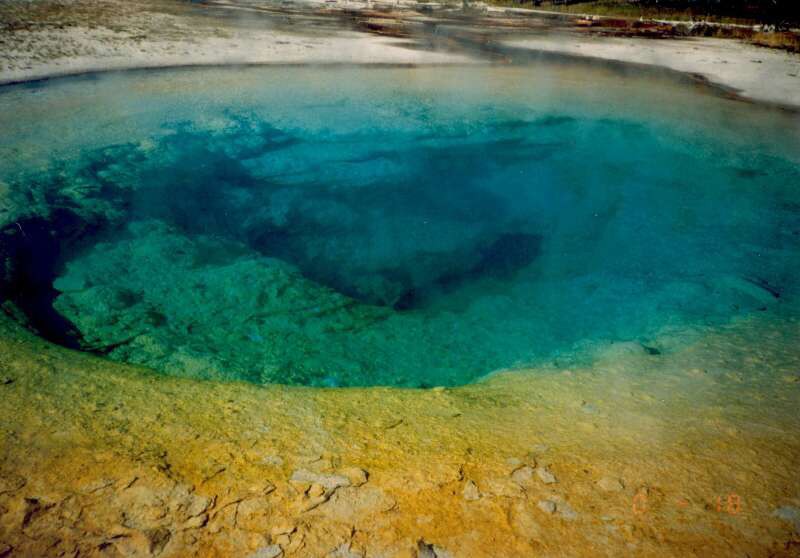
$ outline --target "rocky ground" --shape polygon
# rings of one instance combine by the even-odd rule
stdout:
[[[497,375],[475,386],[432,390],[284,388],[166,378],[49,345],[4,320],[0,344],[0,550],[2,556],[469,556],[796,556],[800,546],[800,486],[797,478],[800,389],[800,358],[792,342],[800,333],[796,319],[774,323],[762,317],[713,331],[683,352],[657,355],[637,345],[619,344],[589,369],[532,371]]]

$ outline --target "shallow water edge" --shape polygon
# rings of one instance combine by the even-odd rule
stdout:
[[[92,552],[101,547],[127,553],[160,548],[163,555],[245,555],[278,542],[302,556],[319,556],[344,546],[356,552],[413,557],[420,540],[458,556],[593,555],[634,549],[641,556],[684,556],[688,552],[789,556],[796,537],[789,510],[797,508],[798,419],[794,410],[800,402],[800,358],[789,342],[800,334],[796,320],[776,324],[759,318],[711,332],[682,352],[654,357],[632,346],[621,346],[591,368],[499,375],[470,387],[436,390],[284,388],[160,378],[130,368],[48,345],[6,322],[0,344],[3,365],[2,436],[0,541],[29,555],[49,550]],[[339,479],[321,498],[306,494],[306,478]]]

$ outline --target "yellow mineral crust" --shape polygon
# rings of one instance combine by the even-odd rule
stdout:
[[[800,462],[800,324],[790,317],[779,322],[761,315],[706,332],[684,347],[655,356],[626,344],[611,345],[588,369],[543,369],[500,373],[472,386],[432,390],[312,388],[213,383],[166,377],[51,345],[4,320],[0,334],[0,556],[258,556],[339,557],[690,556],[797,556],[800,551],[800,483],[796,468]]]

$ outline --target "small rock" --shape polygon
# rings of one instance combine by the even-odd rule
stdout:
[[[525,485],[530,484],[533,478],[534,470],[532,467],[525,465],[513,471],[511,475],[511,479],[517,484],[521,486]]]
[[[277,558],[283,555],[283,551],[281,547],[277,544],[273,544],[268,546],[260,548],[248,557],[251,558]]]
[[[324,494],[322,496],[312,497],[306,500],[300,504],[300,512],[307,512],[312,510],[325,503],[329,500],[329,496]]]
[[[296,529],[295,525],[289,522],[283,522],[277,524],[270,529],[270,534],[273,536],[285,535],[289,535],[293,533]]]
[[[543,467],[537,467],[536,472],[537,475],[542,482],[546,484],[552,484],[557,482],[556,477],[549,471],[547,467],[541,466]]]
[[[208,520],[208,514],[203,514],[192,517],[183,524],[182,528],[185,530],[194,529],[198,529],[203,527],[207,524]]]
[[[4,558],[11,555],[12,550],[13,552],[13,548],[9,545],[4,543],[0,543],[0,558]]]
[[[192,497],[191,502],[186,511],[188,517],[195,517],[200,515],[207,511],[213,502],[212,498],[196,495]]]
[[[308,495],[312,498],[316,498],[321,496],[325,494],[325,489],[320,483],[315,483],[311,485],[308,491]]]
[[[364,484],[368,481],[369,475],[367,471],[358,467],[348,467],[340,470],[339,471],[340,474],[348,478],[352,486],[358,487]]]
[[[318,484],[322,486],[327,494],[341,487],[351,486],[351,482],[347,477],[340,475],[314,473],[303,469],[295,470],[290,478],[290,482],[302,484]]]
[[[524,490],[510,478],[502,478],[498,479],[489,479],[483,482],[483,492],[490,495],[512,498],[519,498],[524,497]]]
[[[13,383],[14,379],[10,377],[0,377],[0,385],[9,385]]]
[[[623,490],[624,486],[621,481],[615,478],[609,477],[605,477],[597,482],[597,486],[604,491],[609,492],[618,492]]]
[[[562,502],[558,504],[557,509],[559,516],[566,520],[575,520],[578,516],[577,512],[566,502]]]
[[[274,543],[282,547],[286,547],[290,544],[291,540],[290,536],[286,534],[282,534],[274,538]]]
[[[537,503],[537,507],[546,513],[551,514],[555,513],[556,509],[556,505],[554,502],[547,500],[542,500]]]
[[[475,482],[469,479],[465,484],[463,489],[462,494],[465,500],[470,501],[475,501],[481,498],[480,492]]]

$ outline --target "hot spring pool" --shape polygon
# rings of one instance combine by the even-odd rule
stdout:
[[[694,332],[755,312],[792,313],[800,293],[800,120],[796,114],[723,98],[689,81],[658,74],[627,76],[615,69],[539,64],[521,67],[338,68],[229,68],[126,72],[7,87],[0,90],[0,170],[4,309],[45,337],[62,344],[180,376],[326,386],[385,385],[424,386],[465,384],[495,370],[552,362],[565,366],[589,358],[595,348],[618,342],[656,357],[676,347],[652,339],[673,330],[676,344]]]

